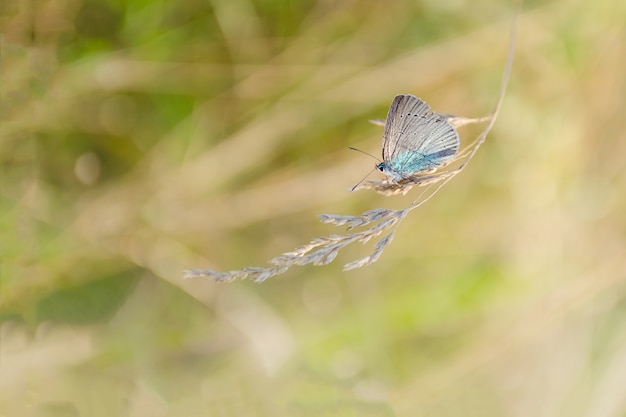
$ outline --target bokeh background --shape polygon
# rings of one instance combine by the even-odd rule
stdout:
[[[426,100],[437,111],[473,117],[489,114],[495,102],[506,59],[514,2],[451,0],[444,1],[216,0],[19,0],[0,2],[1,162],[0,415],[14,416],[626,416],[626,2],[614,0],[527,1],[520,18],[519,37],[510,85],[494,130],[471,164],[434,198],[403,221],[393,242],[374,266],[343,273],[341,265],[369,253],[371,246],[349,248],[328,266],[295,268],[260,285],[247,281],[219,285],[206,280],[182,280],[182,270],[190,268],[236,269],[256,265],[319,236],[344,231],[317,221],[318,213],[357,214],[374,207],[403,208],[417,196],[391,197],[347,190],[373,167],[374,160],[346,148],[351,145],[379,156],[382,129],[366,121],[384,116],[394,94],[412,93]],[[478,130],[463,127],[462,139],[471,140]]]

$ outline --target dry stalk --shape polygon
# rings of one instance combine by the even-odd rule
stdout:
[[[449,181],[464,169],[483,143],[493,126],[498,115],[508,82],[513,60],[517,29],[518,8],[512,27],[510,43],[506,65],[497,102],[491,115],[480,118],[466,118],[449,115],[444,115],[456,128],[467,124],[489,122],[484,130],[468,145],[460,151],[453,162],[444,167],[440,167],[434,172],[420,173],[396,183],[387,179],[365,181],[353,189],[371,189],[384,195],[405,194],[414,187],[424,187],[422,193],[406,209],[394,210],[380,208],[369,210],[358,216],[323,214],[318,216],[322,222],[342,226],[347,226],[347,230],[369,226],[362,231],[340,235],[330,235],[313,239],[308,243],[268,261],[273,266],[265,267],[247,267],[240,270],[221,272],[208,269],[196,269],[184,271],[184,278],[208,278],[217,282],[226,282],[240,279],[249,278],[256,282],[262,282],[271,277],[285,273],[290,268],[294,266],[314,265],[318,266],[329,264],[334,260],[341,249],[356,242],[365,243],[386,233],[374,246],[373,252],[367,256],[345,264],[344,270],[359,268],[377,261],[386,247],[391,243],[399,223],[406,217],[409,212],[419,207],[431,198]],[[380,120],[373,123],[381,124]]]

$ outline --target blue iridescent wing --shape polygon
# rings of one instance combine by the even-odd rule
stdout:
[[[422,100],[412,95],[399,95],[394,98],[389,110],[383,136],[383,160],[390,168],[403,176],[430,169],[436,168],[453,160],[460,145],[459,136],[455,129],[447,120],[445,116],[430,112],[430,107]]]

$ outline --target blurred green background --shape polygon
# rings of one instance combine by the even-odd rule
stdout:
[[[261,285],[246,281],[220,285],[204,280],[182,280],[183,268],[237,269],[258,264],[319,236],[343,231],[317,221],[316,213],[357,214],[374,207],[403,208],[416,196],[392,197],[347,190],[372,168],[375,161],[345,148],[354,146],[379,156],[382,129],[366,121],[384,116],[394,94],[412,93],[426,100],[436,111],[474,117],[489,114],[495,102],[507,52],[514,2],[479,1],[147,0],[21,0],[0,2],[1,54],[1,150],[0,415],[18,416],[626,416],[626,1],[528,1],[522,14],[511,83],[493,132],[467,169],[401,224],[394,241],[374,266],[343,273],[340,265],[370,253],[371,246],[348,248],[330,266],[296,268]],[[462,139],[471,140],[478,130],[462,127]]]

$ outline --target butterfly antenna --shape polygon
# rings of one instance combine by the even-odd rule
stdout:
[[[373,172],[377,169],[375,168],[374,168],[364,177],[356,184],[351,188],[352,193],[360,184],[364,182],[367,177]]]
[[[350,147],[347,148],[367,155],[375,159],[379,162],[381,162],[380,159],[369,153],[353,147],[348,146]]]

